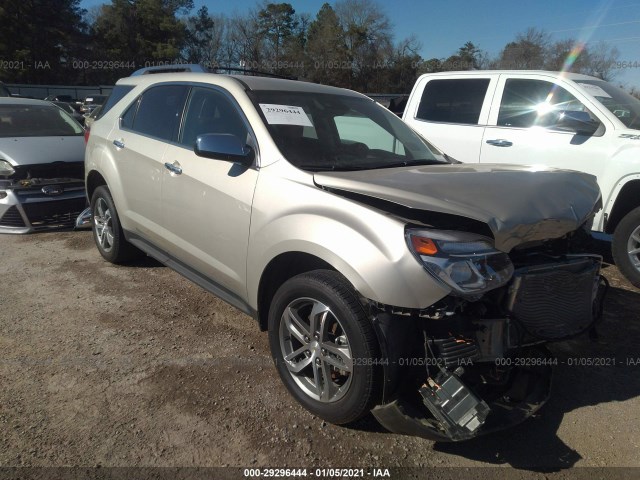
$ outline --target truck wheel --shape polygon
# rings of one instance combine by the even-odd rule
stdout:
[[[617,226],[613,235],[612,254],[617,266],[623,275],[635,286],[640,288],[640,206],[626,215]]]
[[[281,379],[294,398],[312,413],[332,423],[343,424],[352,422],[367,414],[376,402],[381,385],[380,368],[375,360],[379,358],[379,345],[372,326],[354,290],[345,278],[337,272],[326,270],[316,270],[292,278],[284,283],[277,291],[272,301],[269,313],[269,339],[272,356]]]
[[[142,252],[128,242],[125,238],[110,192],[106,186],[100,186],[95,191],[91,200],[91,208],[93,223],[93,237],[100,254],[109,262],[117,264],[126,262],[142,256]]]

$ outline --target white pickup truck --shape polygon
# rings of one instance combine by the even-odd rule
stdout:
[[[613,257],[620,270],[635,286],[640,287],[640,101],[611,84],[593,77],[577,74],[541,71],[471,71],[467,72],[447,72],[421,75],[415,84],[403,115],[404,121],[453,158],[463,162],[525,164],[583,171],[596,176],[602,193],[604,207],[595,218],[592,230],[613,235],[612,246]]]

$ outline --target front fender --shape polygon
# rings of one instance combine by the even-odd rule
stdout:
[[[603,231],[607,228],[604,220],[605,216],[610,219],[620,195],[625,186],[631,182],[640,180],[640,173],[635,174],[631,174],[619,179],[614,185],[612,190],[609,193],[609,195],[603,209],[602,217],[599,218],[600,222],[596,225],[594,225],[594,230]],[[640,198],[639,198],[636,206],[640,206]]]
[[[426,308],[447,295],[449,291],[429,275],[411,254],[405,242],[405,222],[369,207],[330,193],[310,183],[293,181],[279,175],[269,175],[265,168],[261,173],[255,192],[248,256],[248,299],[253,308],[257,308],[259,283],[262,274],[271,260],[284,253],[301,252],[312,255],[326,262],[346,277],[358,292],[365,297],[384,304],[407,308]]]
[[[596,216],[593,229],[599,231],[604,231],[605,227],[605,218],[611,216],[620,193],[625,186],[632,181],[640,180],[640,141],[634,140],[632,144],[626,144],[619,148],[615,155],[609,159],[605,173],[598,180],[602,192],[603,200],[603,208],[600,213]]]

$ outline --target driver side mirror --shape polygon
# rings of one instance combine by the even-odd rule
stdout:
[[[255,156],[254,150],[243,142],[236,136],[232,134],[204,134],[198,136],[194,147],[194,151],[198,156],[238,163],[248,168],[253,163]]]
[[[575,132],[576,134],[590,136],[596,133],[601,124],[600,122],[593,120],[588,112],[578,111],[560,111],[557,122],[555,126],[557,129],[570,132]]]

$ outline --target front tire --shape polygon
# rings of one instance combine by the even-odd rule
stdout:
[[[141,256],[142,252],[128,242],[124,235],[113,200],[107,186],[103,186],[97,187],[91,199],[92,227],[93,237],[100,254],[108,261],[115,264],[124,263],[135,259]]]
[[[379,345],[372,326],[353,288],[345,278],[337,272],[326,270],[315,270],[289,279],[277,291],[272,301],[269,313],[269,338],[272,355],[281,379],[294,398],[312,413],[332,423],[343,424],[352,422],[366,415],[378,400],[380,386],[379,357]]]
[[[640,288],[640,206],[627,214],[616,227],[613,237],[612,250],[613,257],[617,266],[623,275],[635,286]]]

